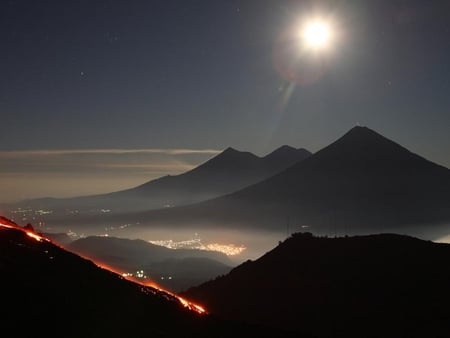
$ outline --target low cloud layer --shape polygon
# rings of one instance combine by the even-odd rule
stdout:
[[[2,191],[0,202],[8,202],[37,197],[65,197],[94,194],[115,191],[132,187],[166,175],[176,175],[189,170],[213,157],[221,151],[210,149],[205,150],[187,149],[74,149],[69,150],[44,150],[0,151],[0,184]]]

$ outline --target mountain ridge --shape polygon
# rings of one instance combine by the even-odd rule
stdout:
[[[306,225],[315,233],[341,233],[354,234],[393,229],[404,231],[405,227],[450,223],[450,170],[418,155],[366,127],[355,127],[334,142],[305,159],[266,179],[232,193],[202,202],[170,210],[157,210],[134,215],[134,219],[149,225],[153,223],[187,224],[186,220],[194,220],[199,224],[226,224],[231,227],[263,228],[284,231],[287,217],[294,226]]]
[[[186,172],[178,175],[166,175],[129,189],[109,193],[60,199],[50,198],[28,200],[24,204],[42,208],[65,209],[83,209],[88,211],[103,209],[117,212],[145,210],[189,204],[209,199],[228,193],[266,178],[298,161],[310,156],[310,152],[302,148],[297,149],[293,148],[288,150],[284,147],[278,148],[266,156],[260,157],[250,152],[240,151],[228,146],[224,151],[205,162]]]
[[[446,291],[450,278],[448,270],[441,268],[450,264],[450,245],[434,243],[409,236],[387,233],[372,235],[328,238],[314,236],[310,233],[295,233],[258,259],[246,262],[233,269],[227,274],[180,293],[206,304],[213,313],[222,318],[245,319],[253,323],[265,323],[271,326],[305,331],[316,337],[359,337],[368,335],[372,337],[406,337],[445,336],[450,325],[447,320],[450,311],[447,306],[450,296]]]

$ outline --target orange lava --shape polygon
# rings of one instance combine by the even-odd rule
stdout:
[[[144,285],[149,286],[158,290],[166,293],[178,299],[181,304],[185,307],[200,314],[205,314],[207,313],[205,309],[201,306],[197,304],[191,302],[183,298],[160,287],[155,283],[153,282],[149,282],[151,283],[143,284]]]
[[[150,287],[167,294],[175,298],[186,308],[199,314],[207,314],[206,310],[201,306],[193,303],[173,293],[162,288],[158,285],[152,281],[152,282],[143,283],[136,279],[129,276],[124,276],[124,274],[117,271],[113,268],[101,263],[95,262],[90,258],[86,257],[82,257],[93,262],[100,268],[108,270],[130,281],[141,285]],[[13,223],[2,219],[0,223],[0,227],[15,229],[25,232],[29,236],[39,242],[44,241],[52,242],[52,243],[64,249],[61,245],[54,243],[49,239],[44,237],[37,234],[32,231],[25,229]],[[77,255],[81,257],[78,253]]]

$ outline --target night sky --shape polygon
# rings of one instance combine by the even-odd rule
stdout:
[[[344,0],[336,1],[238,0],[86,1],[29,1],[2,1],[0,5],[1,68],[0,87],[0,185],[4,191],[0,201],[39,196],[67,196],[111,191],[133,186],[163,175],[183,172],[204,161],[229,146],[262,156],[284,144],[316,151],[332,142],[357,124],[366,126],[436,163],[450,168],[450,0]],[[293,34],[309,18],[321,18],[330,24],[332,34],[328,48],[316,53],[295,52]]]

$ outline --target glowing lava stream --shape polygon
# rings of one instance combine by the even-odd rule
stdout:
[[[20,230],[24,232],[29,236],[33,238],[38,241],[46,241],[51,242],[50,240],[37,234],[32,231],[27,230],[19,226],[10,224],[6,224],[0,223],[0,226],[7,228],[15,229]]]
[[[193,303],[173,293],[162,288],[153,282],[149,283],[143,283],[137,280],[124,275],[105,265],[94,262],[91,258],[82,257],[93,262],[100,268],[108,270],[130,281],[144,286],[153,288],[159,291],[167,294],[172,297],[176,298],[184,307],[199,314],[207,314],[206,310],[201,306]],[[0,222],[0,227],[8,228],[13,229],[19,230],[25,232],[29,236],[40,242],[42,241],[46,241],[58,246],[64,249],[61,245],[54,243],[49,239],[39,235],[32,231],[13,224],[5,224]],[[81,257],[78,253],[77,255]]]
[[[114,270],[114,269],[105,265],[95,262],[95,264],[101,268],[108,270],[115,273],[132,282],[148,287],[152,288],[165,293],[177,299],[182,305],[188,309],[196,312],[199,314],[207,314],[206,310],[201,306],[197,304],[191,302],[173,293],[162,288],[158,285],[152,281],[153,282],[148,282],[144,283],[132,277]],[[86,258],[90,261],[92,259]]]

